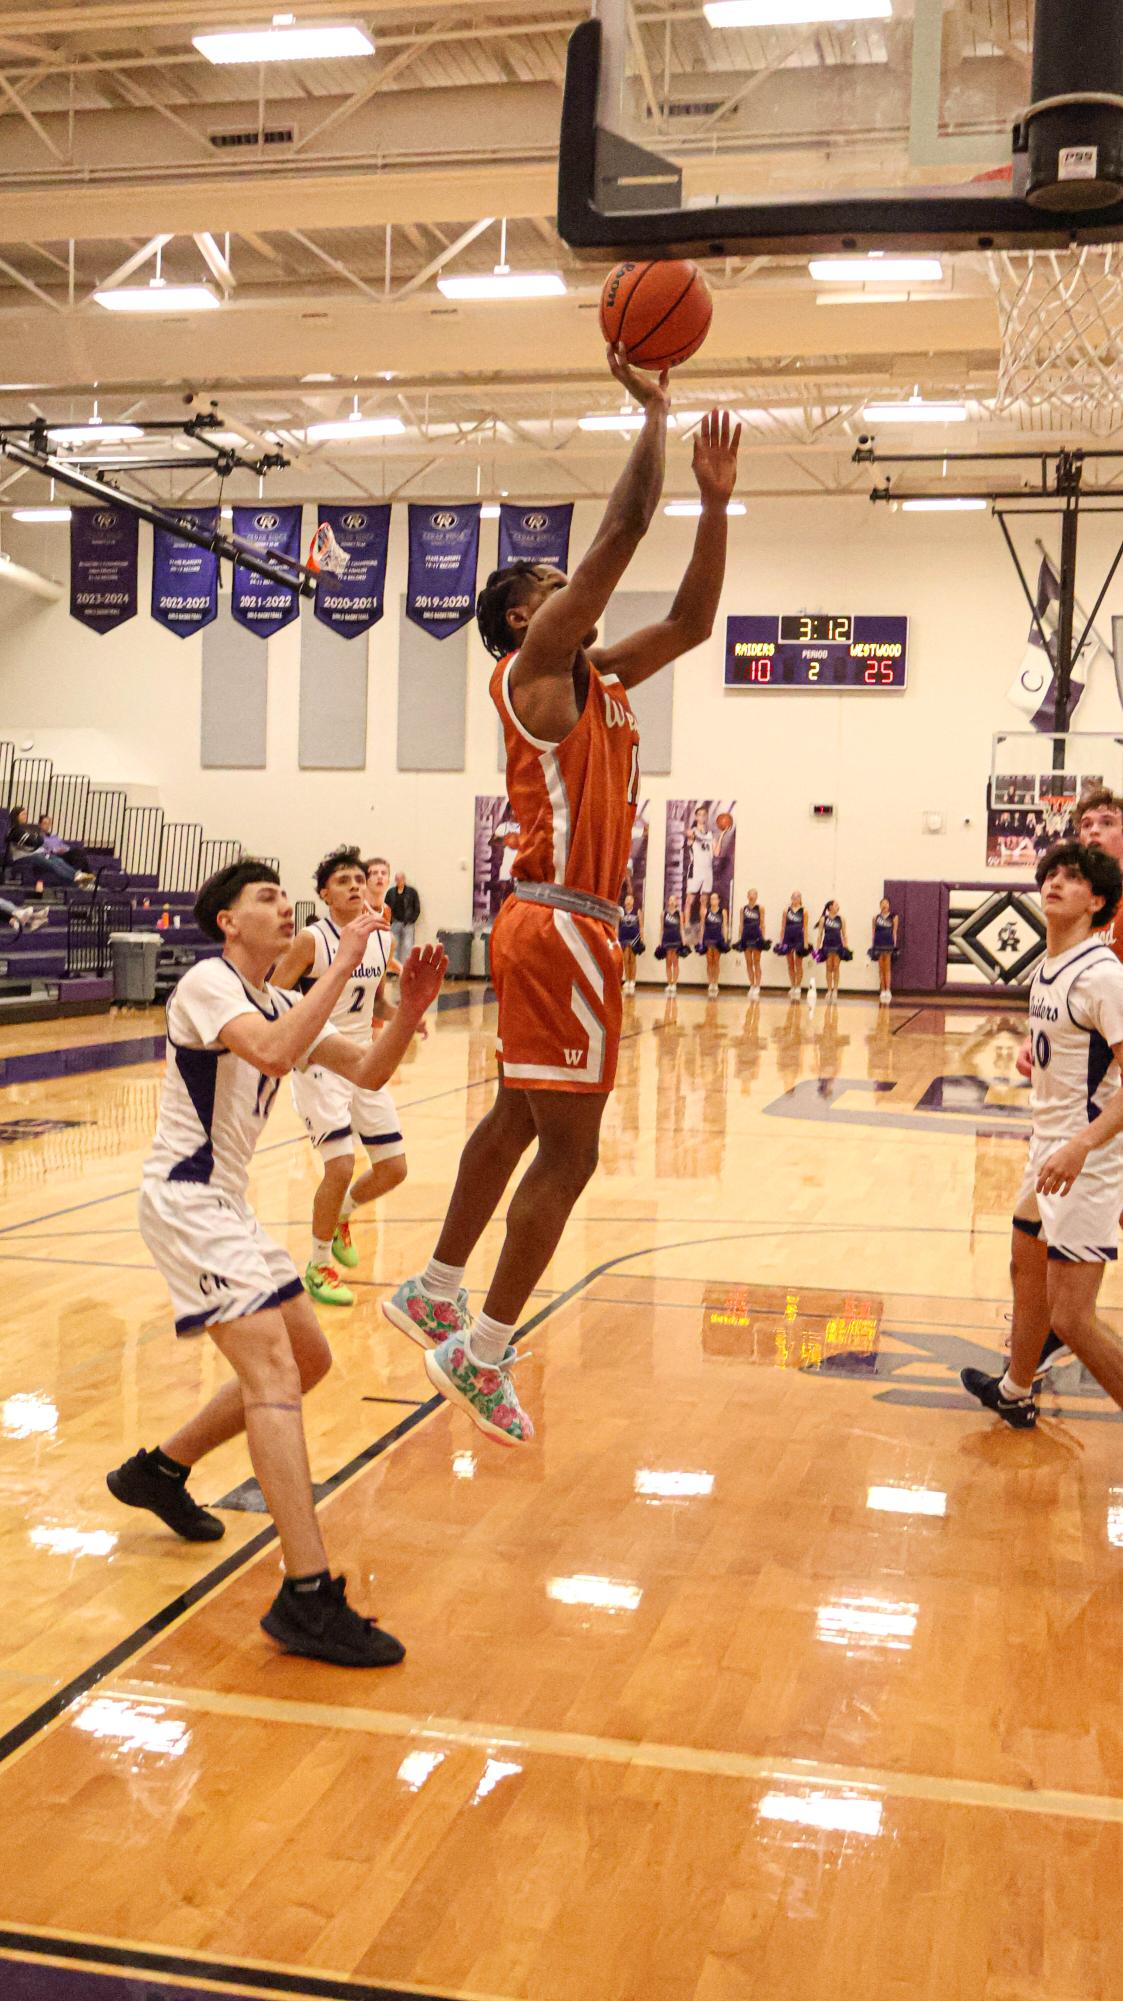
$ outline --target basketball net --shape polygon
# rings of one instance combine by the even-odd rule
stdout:
[[[1110,432],[1123,423],[1123,254],[1119,246],[1084,245],[1076,249],[1003,252],[987,259],[1000,313],[1001,344],[995,409],[1000,411],[1016,405],[1056,406],[1077,417],[1084,428],[1099,434]]]

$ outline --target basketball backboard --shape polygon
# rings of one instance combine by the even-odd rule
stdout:
[[[636,0],[597,0],[597,14],[571,37],[560,152],[558,225],[570,245],[625,255],[891,252],[1060,246],[1123,239],[1123,203],[1112,195],[1087,208],[1080,187],[1044,207],[1024,199],[1029,172],[1021,117],[1033,99],[1034,0],[839,0],[833,11],[848,18],[824,22],[831,0],[710,0],[689,9],[644,10]],[[1100,49],[1090,85],[1106,108],[1123,52]],[[1117,25],[1115,0],[1106,0],[1102,24],[1110,45]],[[1039,68],[1036,112],[1044,102]],[[1086,159],[1072,173],[1088,179]]]

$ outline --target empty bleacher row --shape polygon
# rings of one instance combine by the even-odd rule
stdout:
[[[104,1011],[113,999],[111,934],[134,930],[162,932],[156,979],[158,995],[166,994],[191,963],[220,951],[196,926],[191,912],[198,887],[212,872],[241,857],[240,841],[207,839],[200,823],[167,820],[160,806],[130,804],[127,788],[95,783],[87,775],[57,772],[48,758],[18,756],[13,742],[0,738],[0,895],[13,904],[45,907],[46,923],[18,934],[0,923],[0,1020],[22,1021]],[[43,875],[35,854],[15,855],[9,849],[11,814],[22,805],[31,824],[47,813],[59,837],[86,850],[94,877],[92,886],[59,885]]]

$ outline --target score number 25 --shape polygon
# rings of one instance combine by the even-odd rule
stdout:
[[[863,683],[870,686],[894,684],[894,663],[890,660],[875,660],[867,662],[863,674]]]

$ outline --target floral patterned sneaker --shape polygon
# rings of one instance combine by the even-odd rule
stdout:
[[[383,1298],[382,1311],[389,1321],[423,1348],[433,1348],[447,1341],[449,1337],[466,1332],[471,1323],[467,1292],[462,1287],[455,1302],[434,1300],[423,1291],[419,1277],[413,1276],[404,1281],[392,1295]]]
[[[481,1431],[506,1446],[529,1442],[534,1436],[533,1422],[520,1404],[509,1372],[514,1364],[526,1359],[509,1346],[498,1365],[479,1364],[473,1360],[461,1335],[453,1335],[425,1355],[425,1369],[435,1388],[449,1401],[461,1406]]]

